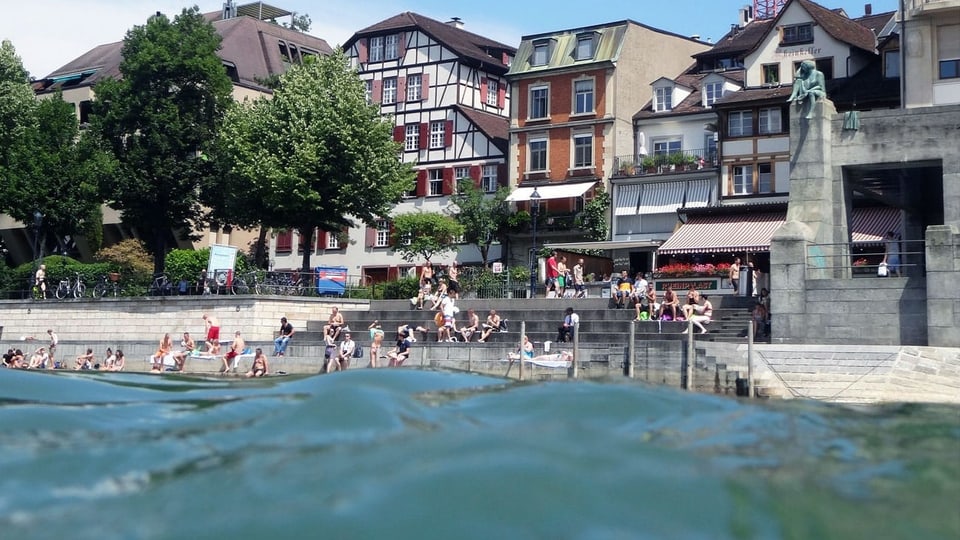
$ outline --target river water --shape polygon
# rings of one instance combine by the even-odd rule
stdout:
[[[518,383],[475,375],[414,370],[367,369],[327,376],[271,378],[257,381],[134,374],[0,372],[0,539],[162,538],[442,538],[446,539],[555,538],[611,539],[628,538],[910,538],[960,539],[960,408],[928,405],[846,406],[797,401],[752,402],[617,381],[599,382]]]

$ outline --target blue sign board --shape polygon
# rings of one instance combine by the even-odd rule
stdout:
[[[345,291],[347,272],[347,267],[337,267],[317,266],[315,272],[317,277],[316,281],[317,291],[319,295],[333,295],[342,296]]]

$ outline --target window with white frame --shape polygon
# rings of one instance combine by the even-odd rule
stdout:
[[[900,75],[900,50],[889,50],[884,52],[884,78],[898,78]]]
[[[656,87],[654,93],[654,110],[657,112],[672,111],[672,87],[666,86],[668,87]]]
[[[758,186],[757,193],[772,193],[774,189],[773,164],[768,162],[769,163],[760,163],[757,165],[758,181]]]
[[[654,155],[667,155],[682,152],[682,141],[678,138],[673,138],[671,139],[657,139],[653,140],[653,145]]]
[[[753,165],[740,165],[733,167],[733,192],[737,195],[747,195],[753,193]]]
[[[549,88],[546,86],[538,86],[530,88],[530,93],[529,119],[542,119],[548,117],[549,93]]]
[[[326,236],[326,244],[325,249],[333,250],[340,249],[339,235],[342,233],[334,232],[328,232]]]
[[[579,34],[577,37],[576,51],[575,49],[576,60],[585,60],[594,58],[596,34],[593,33]]]
[[[386,220],[378,220],[376,223],[377,229],[374,247],[388,247],[390,240],[390,223]]]
[[[550,47],[548,41],[542,41],[538,42],[534,42],[533,46],[534,50],[530,62],[532,66],[542,66],[547,64],[549,59],[549,51]]]
[[[781,45],[798,44],[812,42],[813,40],[813,32],[812,23],[804,23],[793,25],[785,26],[781,28]]]
[[[373,104],[373,80],[364,80],[365,88],[365,99],[368,104]]]
[[[397,102],[397,79],[395,76],[390,78],[384,78],[382,82],[382,104],[392,104]]]
[[[408,74],[406,81],[406,101],[411,102],[420,101],[422,98],[422,74]]]
[[[728,136],[733,137],[749,136],[753,135],[752,122],[752,111],[733,111],[728,114]]]
[[[499,83],[496,79],[488,78],[486,81],[486,104],[494,107],[498,107],[498,101]]]
[[[428,189],[428,196],[439,196],[443,194],[443,169],[432,169],[428,171],[428,178],[429,182]]]
[[[714,82],[712,83],[708,83],[704,85],[704,102],[705,106],[710,107],[720,98],[723,96],[723,91],[724,87],[723,82]]]
[[[760,134],[773,134],[782,132],[781,110],[778,106],[774,108],[766,108],[760,109],[759,114],[758,130]]]
[[[430,124],[430,148],[443,148],[445,144],[445,135],[446,121],[432,121]]]
[[[470,181],[470,171],[469,167],[454,167],[454,178],[456,182],[456,190],[457,194],[462,193],[461,186],[461,181],[465,180]]]
[[[482,173],[481,182],[483,190],[488,193],[496,192],[498,187],[497,176],[497,165],[485,165],[482,169]]]
[[[530,140],[529,145],[529,154],[530,152],[529,167],[530,171],[547,171],[547,138],[535,138]]]
[[[590,133],[578,133],[573,136],[574,156],[574,168],[585,168],[593,166],[593,135]]]
[[[385,36],[384,55],[384,59],[389,60],[399,58],[399,42],[400,34],[393,34],[391,35]]]
[[[574,114],[581,114],[592,113],[594,110],[594,79],[585,79],[583,80],[578,80],[574,82]]]
[[[937,27],[937,43],[938,75],[939,79],[953,79],[960,78],[960,24],[951,24]]]
[[[405,151],[416,151],[419,149],[420,139],[420,132],[418,124],[407,124],[405,127],[405,143],[404,147]]]
[[[380,36],[369,38],[369,45],[368,58],[369,62],[380,62],[383,60],[384,46],[384,38]]]

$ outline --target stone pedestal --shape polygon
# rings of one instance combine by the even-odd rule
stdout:
[[[957,297],[957,277],[960,270],[960,234],[957,227],[952,225],[928,226],[926,233],[927,330],[928,344],[932,346],[945,347],[960,347],[960,301]]]

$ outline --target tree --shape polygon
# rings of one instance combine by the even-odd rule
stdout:
[[[0,45],[0,202],[3,211],[9,213],[16,204],[17,199],[14,194],[13,186],[25,182],[24,178],[29,176],[26,165],[30,161],[29,142],[37,127],[35,112],[37,102],[31,89],[21,60],[11,42],[4,40]],[[33,223],[32,217],[25,223]]]
[[[218,207],[217,214],[224,222],[248,224],[257,222],[266,227],[297,229],[304,245],[312,245],[315,229],[336,233],[358,220],[371,226],[391,209],[415,183],[411,167],[398,159],[400,145],[392,140],[393,122],[380,116],[378,106],[367,104],[364,86],[340,50],[327,57],[310,58],[302,65],[294,66],[282,76],[273,97],[239,105],[229,111],[219,138],[219,159],[227,170],[224,183],[209,186],[207,200]],[[310,272],[311,250],[306,249],[302,261],[302,271]],[[258,205],[251,210],[251,200]]]
[[[412,262],[421,259],[430,260],[434,256],[457,251],[456,239],[464,234],[464,227],[458,223],[456,219],[445,215],[433,212],[412,212],[395,216],[393,222],[393,229],[391,235],[391,246],[405,261]]]
[[[199,196],[200,188],[216,171],[213,161],[203,158],[215,136],[231,97],[232,85],[216,53],[222,40],[195,7],[183,11],[171,21],[164,15],[151,16],[145,25],[133,27],[125,36],[120,67],[122,79],[107,79],[96,85],[92,122],[95,132],[107,142],[119,164],[104,188],[110,206],[123,212],[124,221],[135,226],[154,257],[154,272],[162,272],[172,230],[187,227],[195,230],[205,226],[207,217]]]
[[[608,228],[607,221],[607,217],[610,205],[610,195],[603,190],[602,186],[597,186],[594,197],[590,202],[585,205],[583,210],[577,219],[580,228],[584,230],[585,235],[587,239],[595,241],[602,241],[607,239]]]
[[[455,218],[463,227],[466,242],[477,246],[481,254],[483,265],[487,266],[490,247],[494,241],[504,242],[512,225],[511,218],[512,214],[506,199],[510,192],[509,188],[502,187],[492,196],[486,196],[480,189],[476,188],[472,180],[459,180],[459,192],[451,197],[451,201],[460,209]]]

